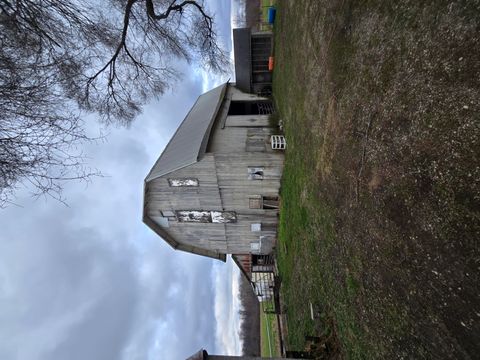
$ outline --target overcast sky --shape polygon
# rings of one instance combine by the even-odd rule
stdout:
[[[194,65],[184,67],[185,75],[172,92],[146,107],[143,113],[130,128],[111,128],[106,142],[87,146],[84,151],[91,157],[90,164],[103,172],[107,177],[94,179],[92,184],[70,183],[64,188],[69,208],[51,199],[34,201],[23,191],[18,191],[16,205],[0,211],[0,359],[16,360],[45,359],[51,360],[138,359],[184,359],[203,347],[211,353],[240,354],[238,307],[238,268],[229,260],[226,264],[199,256],[175,251],[141,222],[143,180],[175,130],[199,95],[231,77],[219,78],[200,70]],[[215,14],[221,39],[231,51],[231,18],[237,17],[236,6],[228,0],[211,0],[209,5]],[[93,121],[89,131],[98,131]]]

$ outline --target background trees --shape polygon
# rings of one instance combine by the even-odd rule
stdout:
[[[86,169],[81,152],[77,150],[80,143],[91,140],[86,134],[79,114],[81,110],[97,113],[103,123],[128,125],[141,110],[141,106],[151,99],[164,93],[179,75],[172,64],[175,59],[199,62],[206,68],[216,72],[225,71],[228,61],[217,40],[212,16],[207,11],[202,1],[126,0],[95,1],[41,0],[0,0],[0,206],[5,205],[19,182],[31,182],[37,194],[47,194],[60,199],[62,180],[77,178],[87,179],[96,172]]]
[[[240,274],[240,300],[241,304],[240,317],[242,320],[241,324],[240,337],[242,340],[242,351],[243,355],[252,356],[259,356],[261,352],[260,337],[260,313],[261,309],[260,304],[254,292],[250,283],[244,275]]]

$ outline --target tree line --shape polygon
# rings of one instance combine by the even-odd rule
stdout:
[[[240,309],[241,326],[240,337],[242,341],[242,354],[246,356],[260,356],[260,305],[256,296],[254,293],[251,285],[244,275],[240,275],[240,293],[241,311]]]

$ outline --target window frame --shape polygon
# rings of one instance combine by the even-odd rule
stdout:
[[[185,177],[181,178],[168,178],[168,182],[170,187],[199,187],[200,184],[198,178],[190,177]]]
[[[237,213],[234,211],[227,211],[205,210],[176,210],[175,213],[176,218],[179,223],[201,223],[205,224],[208,223],[218,224],[227,223],[237,223]]]
[[[261,166],[249,166],[247,170],[247,176],[249,180],[264,180],[265,176],[265,167]]]

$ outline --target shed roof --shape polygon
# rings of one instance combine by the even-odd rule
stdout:
[[[194,163],[198,161],[200,157],[205,150],[213,123],[225,94],[227,82],[201,95],[197,100],[173,136],[147,176],[144,182],[147,182]]]
[[[234,53],[235,71],[235,77],[236,87],[245,92],[250,93],[251,91],[251,50],[250,48],[251,32],[250,28],[237,28],[233,30]]]

